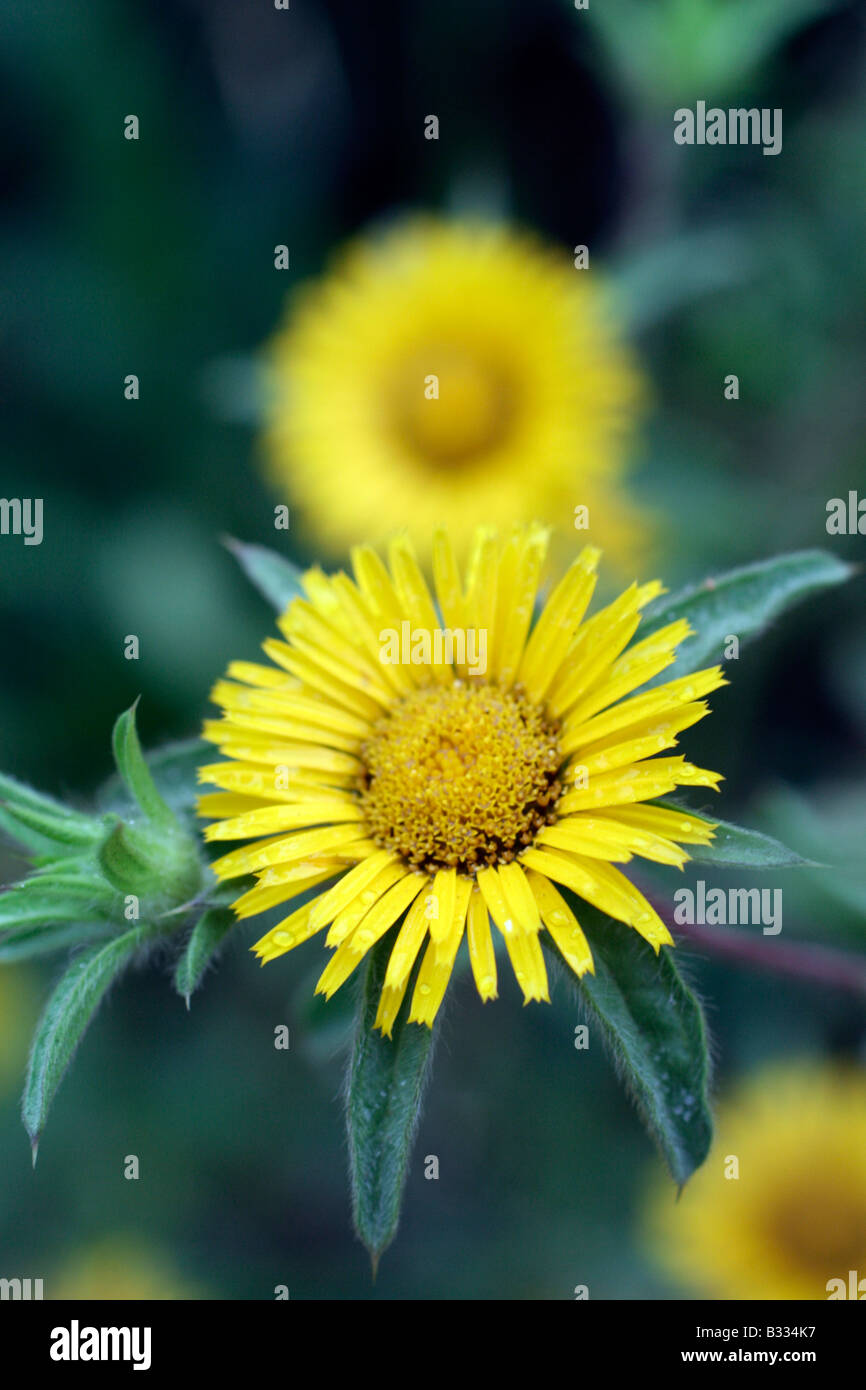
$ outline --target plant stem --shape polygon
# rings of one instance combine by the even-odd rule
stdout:
[[[665,923],[676,933],[717,957],[748,967],[766,971],[813,984],[820,984],[866,996],[866,964],[850,953],[837,949],[797,943],[781,943],[776,940],[765,940],[741,931],[698,924],[678,924],[669,920]]]

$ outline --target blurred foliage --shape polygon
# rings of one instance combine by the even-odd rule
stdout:
[[[111,722],[138,694],[144,744],[196,733],[210,686],[231,658],[254,658],[272,619],[218,541],[223,534],[274,545],[273,498],[258,476],[247,367],[291,292],[354,231],[394,209],[482,206],[514,217],[567,247],[585,241],[614,274],[656,396],[635,487],[666,521],[654,568],[671,587],[793,548],[829,548],[842,560],[863,557],[862,537],[827,538],[825,501],[863,486],[866,352],[864,5],[813,0],[635,0],[578,11],[562,0],[431,6],[389,0],[374,13],[341,0],[282,11],[219,0],[8,1],[0,14],[2,169],[6,191],[0,245],[11,289],[0,308],[4,389],[0,495],[45,498],[44,544],[0,538],[0,768],[59,796],[91,791],[109,774]],[[569,1298],[585,1282],[593,1299],[674,1296],[634,1233],[650,1148],[600,1049],[574,1050],[576,1014],[568,993],[523,1011],[515,988],[484,1009],[465,980],[453,990],[411,1171],[402,1231],[372,1287],[365,1255],[351,1236],[340,1106],[345,1006],[309,1001],[318,947],[260,972],[244,949],[261,931],[244,925],[189,1012],[152,972],[121,983],[93,1028],[59,1099],[34,1175],[8,1068],[23,1076],[27,1030],[52,968],[5,974],[0,1213],[0,1273],[47,1278],[116,1238],[162,1250],[170,1276],[207,1297],[270,1298],[281,1283],[296,1297]],[[726,773],[723,811],[834,867],[785,874],[785,931],[847,944],[862,943],[866,910],[859,853],[866,805],[863,578],[801,606],[742,656],[689,745],[689,757]],[[684,943],[678,957],[710,1011],[720,1083],[768,1056],[804,1051],[864,1058],[863,1004],[852,995],[712,961]],[[701,99],[784,109],[784,151],[773,159],[754,148],[677,148],[672,109]],[[291,531],[287,551],[300,564],[315,556],[315,537]],[[291,244],[291,272],[273,270],[273,245]],[[424,114],[441,116],[440,142],[423,141]],[[121,136],[127,112],[142,122],[137,144]],[[140,401],[123,399],[127,372],[141,377]],[[123,660],[126,634],[140,636],[141,660]],[[727,373],[740,375],[740,401],[723,399]],[[440,1156],[439,1182],[422,1177],[427,1153]],[[292,1030],[288,1053],[271,1044],[278,1023]],[[140,1155],[141,1179],[123,1179],[128,1153]],[[21,873],[10,853],[2,881]]]

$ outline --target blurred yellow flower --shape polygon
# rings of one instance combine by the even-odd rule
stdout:
[[[716,1143],[708,1162],[694,1175],[676,1203],[668,1181],[652,1189],[646,1225],[650,1248],[678,1283],[705,1296],[726,1299],[823,1299],[848,1296],[861,1278],[866,1295],[866,1074],[856,1069],[839,1069],[806,1060],[769,1065],[737,1088],[719,1111]]]
[[[467,542],[476,523],[503,526],[533,516],[567,530],[587,519],[574,509],[588,508],[588,537],[616,560],[633,556],[647,527],[619,490],[627,443],[646,385],[615,329],[595,271],[574,268],[569,255],[500,225],[418,217],[350,245],[326,278],[301,290],[266,351],[267,402],[264,441],[268,473],[288,504],[296,502],[320,541],[339,554],[361,533],[373,541],[406,527],[425,559],[433,526],[446,522],[458,545]]]
[[[111,1235],[71,1254],[45,1283],[45,1297],[51,1300],[116,1300],[124,1301],[155,1300],[163,1301],[198,1300],[209,1297],[203,1289],[184,1279],[166,1254],[133,1236]]]
[[[270,930],[254,947],[265,963],[327,929],[326,944],[336,949],[316,988],[329,996],[343,985],[371,948],[402,920],[390,957],[376,1025],[389,1036],[423,948],[409,1019],[432,1027],[464,935],[478,992],[484,1001],[497,996],[497,971],[490,923],[502,936],[525,1001],[550,998],[539,937],[546,929],[577,976],[594,968],[588,941],[557,883],[634,929],[658,951],[671,935],[648,901],[617,867],[636,856],[678,867],[689,857],[682,844],[709,842],[714,826],[685,812],[647,804],[683,785],[715,787],[720,775],[663,753],[709,711],[704,696],[726,683],[717,666],[633,693],[671,664],[690,627],[681,618],[632,645],[643,607],[662,590],[657,581],[630,588],[587,620],[599,552],[582,550],[532,623],[548,533],[536,524],[501,535],[479,527],[463,584],[448,533],[438,532],[434,550],[435,591],[444,629],[407,537],[390,544],[390,574],[372,547],[360,546],[353,553],[356,581],[311,570],[303,577],[308,598],[294,600],[278,623],[286,640],[263,643],[272,666],[234,663],[212,694],[225,713],[203,730],[228,758],[199,769],[199,779],[221,789],[198,800],[210,841],[250,840],[212,863],[220,880],[256,874],[259,882],[234,904],[239,917],[257,915],[315,888],[318,894]]]

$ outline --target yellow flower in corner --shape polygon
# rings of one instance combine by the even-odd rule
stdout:
[[[448,533],[437,532],[433,553],[435,604],[407,538],[389,544],[390,573],[373,548],[360,546],[353,554],[355,579],[314,569],[304,575],[305,598],[294,599],[278,623],[284,638],[263,643],[272,665],[234,662],[212,693],[224,716],[203,731],[227,759],[199,769],[200,780],[219,788],[198,801],[210,841],[252,840],[214,861],[219,879],[255,874],[258,882],[234,904],[240,917],[252,916],[318,887],[320,892],[263,936],[254,949],[267,962],[324,930],[333,954],[316,988],[329,996],[343,984],[373,945],[397,924],[376,1025],[390,1034],[419,954],[424,951],[412,994],[410,1019],[432,1026],[464,936],[479,995],[486,1001],[497,995],[497,967],[490,922],[502,936],[525,1000],[549,998],[539,935],[545,929],[578,976],[593,967],[588,943],[558,884],[640,933],[657,950],[672,939],[652,907],[617,866],[637,855],[679,867],[688,857],[681,843],[708,843],[713,827],[684,812],[646,804],[684,784],[715,787],[720,777],[675,756],[656,757],[708,711],[702,697],[725,682],[718,666],[633,694],[672,662],[689,626],[680,619],[632,646],[644,605],[662,591],[658,583],[635,585],[587,620],[599,552],[585,548],[562,577],[532,624],[548,532],[535,524],[504,535],[478,528],[463,583]]]
[[[432,529],[450,518],[455,544],[468,544],[475,523],[505,527],[530,515],[571,528],[577,507],[587,507],[592,538],[616,559],[633,555],[648,528],[618,488],[632,427],[646,395],[645,382],[617,333],[595,271],[574,268],[570,253],[495,224],[418,217],[351,244],[326,278],[301,290],[266,350],[265,458],[272,481],[298,506],[321,541],[335,553],[343,553],[360,533],[374,542],[406,526],[423,560],[428,558]],[[346,458],[351,458],[351,487],[346,486]]]
[[[659,1181],[649,1199],[646,1221],[649,1248],[671,1275],[686,1288],[710,1298],[808,1300],[866,1297],[866,1076],[861,1070],[802,1060],[771,1064],[739,1086],[719,1109],[716,1146],[708,1161],[691,1179],[678,1202],[674,1202],[668,1182]]]

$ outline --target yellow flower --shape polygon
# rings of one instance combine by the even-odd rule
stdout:
[[[110,1235],[72,1254],[46,1283],[45,1292],[48,1299],[76,1301],[82,1300],[131,1301],[149,1300],[174,1301],[202,1299],[208,1296],[205,1290],[187,1281],[177,1270],[165,1254],[134,1236]]]
[[[588,507],[591,538],[615,555],[631,555],[646,528],[615,485],[623,471],[625,447],[646,389],[629,353],[618,339],[594,271],[573,268],[569,255],[495,224],[416,218],[377,238],[364,238],[351,245],[327,278],[300,293],[266,353],[267,398],[264,443],[268,472],[289,501],[296,501],[323,544],[342,554],[360,533],[374,542],[405,526],[425,560],[433,527],[448,520],[457,545],[467,544],[476,523],[505,527],[530,515],[573,530],[576,507]]]
[[[539,935],[544,927],[578,976],[593,967],[587,940],[556,882],[638,931],[657,950],[672,939],[656,912],[615,865],[638,855],[678,867],[688,857],[678,842],[708,843],[713,828],[686,813],[644,804],[682,785],[715,786],[720,777],[673,755],[654,759],[708,711],[702,697],[725,682],[716,666],[635,695],[631,693],[671,664],[689,626],[680,619],[630,647],[644,605],[662,591],[658,582],[632,587],[585,622],[599,552],[585,549],[557,584],[532,627],[534,605],[547,544],[547,530],[535,524],[500,537],[486,527],[477,531],[463,586],[448,533],[436,533],[433,558],[437,611],[407,538],[389,544],[390,574],[372,547],[358,547],[353,555],[355,580],[313,569],[303,577],[307,598],[294,600],[278,623],[286,641],[266,640],[264,650],[274,666],[234,662],[212,695],[225,714],[203,730],[230,760],[200,768],[200,780],[222,789],[200,797],[199,812],[218,820],[205,831],[209,840],[253,839],[214,862],[221,880],[256,873],[259,882],[234,904],[242,918],[270,909],[314,887],[322,890],[266,934],[254,949],[267,962],[328,927],[326,944],[336,949],[316,988],[331,996],[378,940],[403,918],[388,964],[377,1025],[390,1034],[417,957],[427,943],[412,997],[410,1019],[432,1026],[464,934],[478,991],[484,1000],[497,997],[497,970],[489,919],[500,932],[525,999],[549,998]]]
[[[851,1270],[866,1278],[866,1078],[862,1071],[797,1060],[773,1064],[739,1086],[719,1112],[716,1145],[707,1163],[693,1176],[678,1202],[674,1202],[669,1182],[653,1190],[648,1206],[647,1229],[650,1246],[662,1264],[686,1287],[722,1299],[826,1299],[831,1294],[847,1297]],[[843,1294],[830,1280],[842,1280]]]

